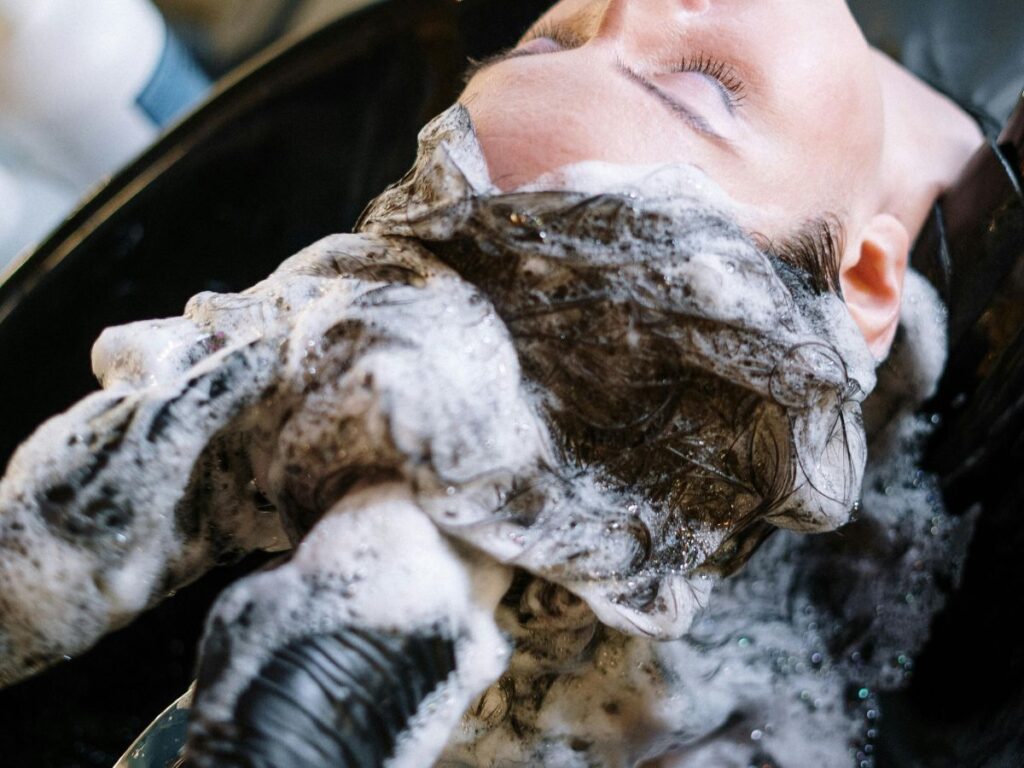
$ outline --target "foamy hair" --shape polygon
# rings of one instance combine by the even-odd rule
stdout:
[[[199,294],[180,319],[110,329],[94,348],[95,371],[106,389],[44,426],[20,449],[0,487],[0,682],[10,681],[66,653],[75,653],[213,563],[252,549],[300,545],[291,564],[239,583],[214,610],[196,708],[204,728],[228,728],[237,698],[266,659],[289,640],[358,624],[390,631],[437,631],[455,644],[458,672],[427,706],[395,760],[404,765],[428,764],[472,698],[492,683],[509,651],[490,617],[512,570],[534,584],[510,603],[545,616],[537,625],[502,625],[522,642],[511,672],[542,672],[549,653],[566,681],[565,709],[537,713],[538,734],[555,733],[555,764],[571,765],[571,732],[589,727],[571,693],[575,672],[595,648],[607,649],[606,669],[639,665],[643,674],[620,677],[638,718],[616,719],[594,755],[655,756],[689,733],[709,733],[736,702],[737,681],[689,722],[656,697],[680,674],[648,640],[684,638],[717,580],[742,566],[777,527],[820,532],[845,524],[860,493],[866,451],[859,404],[874,385],[874,362],[839,299],[816,293],[801,273],[759,251],[723,210],[712,184],[686,167],[624,168],[589,163],[561,170],[559,192],[532,187],[502,195],[492,184],[465,110],[457,105],[424,129],[416,168],[368,207],[359,234],[328,237],[285,262],[269,279],[240,294]],[[639,745],[623,735],[640,720],[650,740]]]
[[[858,496],[865,452],[858,402],[874,387],[874,361],[840,300],[813,292],[796,271],[759,251],[723,210],[727,202],[710,180],[689,166],[619,167],[594,162],[571,166],[512,193],[500,194],[485,176],[486,168],[466,112],[457,106],[424,129],[415,171],[369,206],[361,225],[365,232],[419,240],[487,295],[511,333],[534,402],[553,428],[554,456],[533,480],[518,479],[498,519],[484,506],[468,517],[437,523],[500,558],[562,584],[586,599],[604,623],[665,638],[680,636],[707,595],[707,576],[736,569],[774,526],[821,532],[843,524]]]

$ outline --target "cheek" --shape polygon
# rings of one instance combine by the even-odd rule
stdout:
[[[884,126],[879,97],[872,91],[872,82],[851,77],[820,80],[814,88],[809,81],[790,89],[791,96],[777,115],[777,125],[770,133],[778,138],[776,151],[771,152],[781,186],[786,186],[793,202],[793,211],[819,210],[829,206],[845,209],[861,196],[869,193],[876,180],[882,156]],[[804,205],[796,204],[802,197]]]
[[[878,106],[866,88],[859,89],[849,88],[845,99],[837,99],[827,120],[821,121],[831,126],[827,134],[820,137],[820,154],[827,167],[833,167],[833,185],[845,190],[847,195],[858,197],[872,192],[871,186],[876,182],[882,157],[884,130],[884,119]]]
[[[850,32],[831,52],[821,48],[810,48],[815,53],[803,57],[801,66],[785,71],[783,85],[787,98],[786,115],[789,119],[794,150],[805,153],[805,164],[817,163],[831,178],[832,185],[849,185],[863,181],[865,172],[872,173],[881,155],[884,127],[882,94],[870,50],[856,32]]]

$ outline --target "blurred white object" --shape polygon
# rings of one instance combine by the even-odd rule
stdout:
[[[370,4],[376,0],[302,0],[288,30],[292,32],[307,33],[325,25],[339,16],[350,13]]]
[[[79,195],[144,149],[163,127],[202,97],[209,82],[167,28],[159,12],[145,0],[0,0],[0,130],[5,140],[42,167],[68,181]]]
[[[73,206],[77,195],[69,185],[48,175],[26,163],[0,145],[0,275],[19,253],[38,241],[54,228]]]
[[[228,68],[260,48],[282,33],[298,5],[298,0],[155,0],[156,4],[189,43],[194,46],[204,62],[218,71]]]
[[[155,0],[156,4],[212,71],[221,72],[234,66],[282,36],[308,33],[345,14],[370,4],[376,0]]]

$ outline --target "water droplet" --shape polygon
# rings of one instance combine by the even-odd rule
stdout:
[[[760,741],[763,737],[763,733],[760,729],[756,729],[752,731],[750,736],[753,741]]]
[[[865,688],[861,688],[858,692],[858,698],[861,700],[866,700],[870,695],[869,689]]]

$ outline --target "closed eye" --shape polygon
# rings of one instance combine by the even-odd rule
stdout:
[[[694,72],[704,75],[717,86],[727,107],[732,111],[743,103],[745,96],[745,87],[743,82],[732,67],[729,64],[702,53],[693,58],[684,58],[679,66],[678,72]]]

